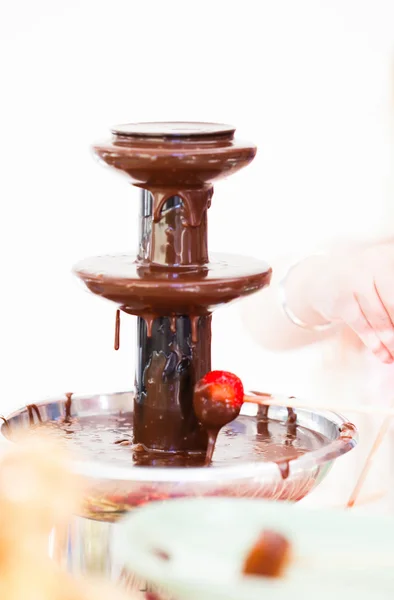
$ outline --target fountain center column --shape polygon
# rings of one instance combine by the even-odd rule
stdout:
[[[193,408],[193,390],[195,382],[211,369],[211,314],[202,311],[196,300],[190,298],[190,313],[158,316],[153,305],[151,311],[138,317],[136,388],[134,412],[134,441],[150,449],[171,452],[206,452],[207,436],[196,419]],[[149,270],[151,275],[156,272],[158,286],[162,277],[175,279],[188,271],[194,276],[200,270],[203,277],[204,267],[208,262],[207,235],[207,212],[212,193],[212,186],[206,186],[173,196],[171,190],[142,190],[140,240],[138,257],[141,273]]]

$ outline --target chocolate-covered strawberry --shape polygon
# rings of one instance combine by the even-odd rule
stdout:
[[[235,419],[239,414],[243,403],[244,393],[243,385],[240,379],[235,375],[229,372],[223,371],[212,371],[207,374],[195,385],[193,401],[195,413],[199,421],[207,431],[209,440],[206,458],[206,464],[210,464],[218,434],[221,428]]]

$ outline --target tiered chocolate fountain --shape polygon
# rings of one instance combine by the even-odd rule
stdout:
[[[75,269],[90,291],[115,303],[122,312],[138,316],[138,351],[135,392],[79,397],[72,395],[24,408],[10,416],[2,429],[6,437],[13,438],[13,432],[22,428],[34,433],[45,427],[80,452],[81,461],[75,464],[75,470],[84,476],[88,485],[83,516],[100,521],[113,522],[125,512],[148,501],[190,495],[256,496],[274,499],[298,500],[310,491],[329,469],[334,459],[351,449],[356,443],[354,430],[342,426],[347,422],[338,415],[299,410],[288,419],[288,410],[280,405],[242,415],[224,428],[219,436],[212,464],[204,468],[208,437],[192,410],[194,384],[211,369],[211,314],[216,307],[257,291],[270,283],[271,271],[267,265],[253,259],[227,255],[207,255],[207,215],[213,192],[212,182],[235,172],[251,162],[257,152],[254,144],[234,140],[234,129],[228,126],[198,123],[153,123],[121,126],[113,130],[112,141],[94,146],[94,151],[104,163],[126,174],[142,192],[142,203],[139,251],[137,256],[122,255],[97,257],[82,262]],[[91,549],[92,524],[84,523],[77,548]],[[109,560],[105,553],[109,528],[102,530],[101,560],[108,566]],[[82,568],[89,568],[85,560],[94,560],[85,553]],[[119,336],[119,312],[116,331]]]
[[[114,137],[112,143],[95,145],[95,153],[107,164],[126,173],[136,186],[144,188],[138,256],[107,256],[85,261],[76,267],[76,272],[91,291],[118,304],[122,311],[138,316],[138,357],[133,425],[134,441],[150,450],[201,455],[206,451],[207,439],[193,412],[193,385],[211,369],[211,313],[215,307],[256,291],[269,283],[271,272],[265,263],[233,256],[217,256],[209,261],[207,242],[207,214],[213,192],[212,181],[235,172],[250,163],[257,150],[252,144],[233,140],[234,131],[231,127],[206,124],[170,123],[162,125],[148,124],[119,127],[113,131]]]

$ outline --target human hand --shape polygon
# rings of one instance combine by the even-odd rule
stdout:
[[[310,287],[308,292],[310,308],[325,321],[342,322],[353,330],[369,350],[385,363],[394,363],[394,244],[388,243],[345,251],[317,260],[314,269],[314,276],[309,278]]]

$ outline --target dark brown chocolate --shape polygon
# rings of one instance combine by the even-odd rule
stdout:
[[[256,292],[270,283],[271,271],[265,263],[252,258],[221,254],[214,254],[204,269],[194,268],[149,268],[141,266],[134,255],[118,255],[97,257],[85,260],[76,265],[75,271],[91,292],[118,304],[124,312],[143,317],[150,330],[154,320],[161,316],[172,318],[189,315],[197,317],[210,314],[215,308]]]
[[[66,422],[70,422],[71,421],[71,417],[72,399],[73,393],[67,393],[65,394],[66,398],[65,407],[65,412],[64,419]]]
[[[279,468],[279,469],[282,479],[286,479],[289,477],[290,471],[290,467],[289,460],[285,460],[285,461],[277,463]]]
[[[203,379],[198,381],[194,387],[193,405],[196,416],[199,422],[208,434],[208,445],[206,454],[205,465],[209,465],[212,461],[214,451],[217,438],[220,431],[223,427],[238,417],[243,403],[235,402],[233,398],[220,397],[216,397],[212,384],[206,383]]]
[[[250,163],[256,154],[256,147],[251,143],[234,140],[234,127],[228,127],[226,132],[221,125],[214,124],[192,123],[181,129],[175,124],[162,123],[154,125],[157,131],[152,135],[152,124],[134,124],[115,127],[112,131],[114,138],[110,141],[94,145],[94,152],[107,164],[127,174],[134,183],[150,191],[154,198],[154,215],[155,221],[159,220],[161,206],[169,199],[177,195],[181,197],[186,205],[189,215],[188,221],[192,226],[200,223],[212,193],[212,182],[231,175]]]
[[[205,369],[210,370],[210,317],[205,317],[200,324],[198,343],[193,346],[189,345],[191,356],[190,360],[175,341],[168,349],[163,348],[160,352],[154,351],[144,371],[143,386],[135,402],[134,409],[134,442],[143,444],[147,448],[158,450],[182,452],[205,452],[207,444],[207,436],[198,421],[193,409],[193,392],[195,381],[205,374]],[[177,328],[177,335],[181,335],[181,330]]]
[[[111,463],[128,468],[137,468],[141,466],[180,467],[200,467],[204,465],[205,455],[200,453],[180,452],[154,452],[146,448],[141,444],[133,444],[133,430],[135,423],[132,413],[123,413],[121,423],[118,415],[109,415],[104,413],[100,415],[73,418],[73,427],[64,419],[46,422],[44,414],[42,423],[38,422],[24,430],[26,436],[39,435],[47,430],[54,439],[58,439],[61,443],[66,442],[73,454],[80,456],[82,460],[93,460],[107,464]],[[298,425],[296,443],[290,449],[286,444],[288,425],[283,421],[269,420],[266,434],[259,431],[259,421],[254,417],[240,415],[236,420],[223,427],[218,438],[212,465],[213,469],[226,465],[256,462],[275,462],[283,464],[320,448],[328,444],[328,440],[319,434]],[[18,427],[3,433],[10,439],[18,439]]]
[[[193,400],[194,410],[198,420],[203,425],[206,430],[219,430],[239,416],[241,404],[235,404],[230,401],[223,401],[213,398],[210,392],[210,386],[202,384],[198,382],[195,387]]]
[[[220,255],[209,258],[207,240],[207,211],[211,204],[214,181],[228,176],[249,164],[255,156],[256,147],[248,142],[234,140],[234,127],[204,123],[147,123],[120,126],[113,129],[113,140],[93,146],[95,153],[107,164],[128,175],[134,184],[144,190],[139,250],[137,255],[105,256],[83,261],[74,269],[90,291],[114,302],[126,313],[138,316],[138,357],[134,414],[134,442],[151,449],[172,452],[206,452],[208,438],[197,419],[193,407],[193,388],[195,383],[211,369],[211,313],[216,307],[252,293],[269,284],[272,270],[264,263],[248,258]],[[117,312],[115,348],[119,337],[119,317]]]
[[[116,311],[115,328],[114,347],[115,351],[118,351],[120,346],[120,311],[119,309]]]
[[[288,446],[292,446],[297,436],[297,416],[293,408],[289,407],[287,409],[288,413],[287,424],[287,435],[285,443]]]
[[[34,415],[35,413],[39,422],[42,422],[42,420],[40,412],[38,406],[35,404],[31,404],[26,406],[28,412],[28,416],[30,425],[34,425]]]

